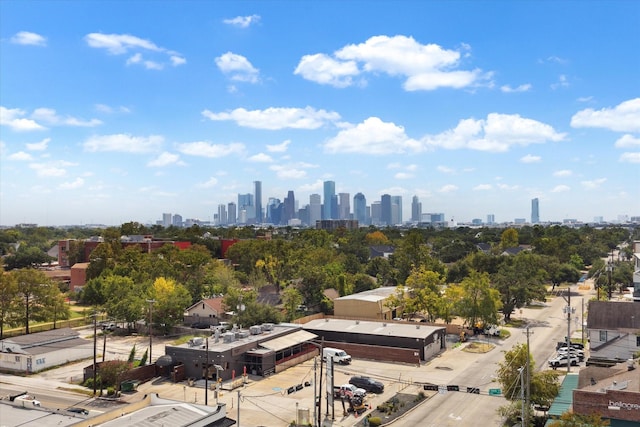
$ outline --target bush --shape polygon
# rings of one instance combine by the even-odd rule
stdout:
[[[380,426],[382,422],[381,418],[379,417],[370,417],[368,418],[369,426],[374,427]]]

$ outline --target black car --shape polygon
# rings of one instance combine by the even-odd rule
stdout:
[[[89,413],[89,411],[83,408],[77,407],[71,407],[66,409],[69,412],[75,413],[83,415],[88,415]]]
[[[196,322],[191,325],[192,328],[201,329],[209,329],[210,327],[210,325],[206,323],[202,322]]]
[[[349,383],[365,390],[368,392],[378,393],[377,394],[384,392],[384,385],[380,382],[368,377],[360,376],[354,376],[350,379]]]

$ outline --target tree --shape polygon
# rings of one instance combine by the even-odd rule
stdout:
[[[412,270],[405,284],[409,291],[409,304],[412,309],[411,311],[426,314],[429,321],[434,322],[439,316],[442,304],[442,290],[444,286],[444,279],[439,273],[428,270],[426,266],[421,266]]]
[[[534,405],[541,405],[548,406],[559,392],[559,384],[556,372],[550,371],[536,372],[534,359],[528,352],[527,344],[522,343],[515,346],[510,350],[505,352],[504,361],[499,363],[498,370],[496,374],[498,381],[501,385],[504,397],[510,401],[520,400],[523,393],[522,388],[524,386],[526,392],[527,377],[529,380],[529,387],[530,392],[529,401]],[[524,369],[521,382],[521,376],[520,369]],[[531,411],[531,408],[526,408],[527,411]],[[527,357],[529,362],[527,367]]]
[[[24,268],[31,268],[51,262],[54,259],[38,247],[32,246],[21,245],[14,255],[7,256],[4,260],[7,270],[10,270]]]
[[[497,273],[492,276],[493,286],[500,292],[504,317],[506,322],[510,321],[512,312],[516,309],[524,306],[535,300],[544,300],[546,292],[544,285],[544,279],[546,275],[541,256],[525,252],[522,252],[517,255],[512,257],[505,257]]]
[[[477,324],[488,325],[496,324],[498,319],[498,312],[502,306],[499,292],[491,287],[489,276],[487,273],[472,272],[467,278],[463,279],[459,286],[461,291],[455,307],[455,312],[464,319],[469,327],[476,327]]]
[[[293,286],[287,286],[282,293],[282,298],[283,304],[286,314],[286,320],[290,321],[294,319],[297,311],[298,306],[303,303],[303,298],[299,291]]]
[[[13,274],[5,274],[4,270],[0,265],[0,340],[4,337],[3,335],[5,326],[15,324],[17,320],[21,305],[21,300],[19,294],[18,282]]]
[[[119,321],[124,321],[130,324],[135,322],[143,317],[144,309],[146,305],[145,301],[147,293],[143,285],[135,284],[131,278],[112,275],[104,278],[102,286],[103,292],[105,296],[104,309],[110,317]]]
[[[519,243],[518,236],[518,231],[513,228],[507,228],[501,235],[501,240],[500,244],[502,249],[505,250],[505,249],[518,247]]]
[[[548,427],[601,427],[610,426],[610,421],[607,419],[602,419],[601,414],[590,414],[586,415],[582,414],[578,414],[567,411],[561,415],[560,420],[551,421]]]
[[[52,282],[43,272],[32,269],[21,269],[11,271],[14,276],[18,286],[18,293],[21,299],[22,307],[21,319],[25,327],[25,333],[29,334],[29,325],[31,321],[42,321],[51,320],[53,312],[51,304],[53,300],[60,292],[56,284]]]
[[[167,279],[160,277],[154,281],[151,291],[151,296],[155,301],[153,309],[153,319],[154,323],[159,324],[166,330],[168,330],[177,323],[182,321],[184,311],[191,303],[191,296],[186,288],[172,279]]]

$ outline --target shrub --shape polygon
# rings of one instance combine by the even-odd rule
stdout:
[[[374,427],[380,426],[382,422],[381,418],[379,417],[370,417],[368,418],[369,426]]]

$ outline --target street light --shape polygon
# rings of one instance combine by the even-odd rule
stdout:
[[[148,327],[149,335],[149,364],[152,364],[152,331],[153,333],[152,326],[152,309],[153,305],[156,301],[153,299],[147,299],[146,302],[149,303],[149,329]]]

